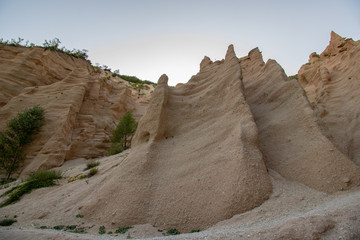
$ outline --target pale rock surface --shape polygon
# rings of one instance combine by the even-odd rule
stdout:
[[[296,80],[289,80],[280,66],[273,59],[264,64],[260,51],[256,48],[239,61],[230,45],[225,60],[213,62],[206,56],[200,65],[200,72],[186,84],[173,88],[167,86],[167,75],[161,76],[146,113],[142,118],[133,141],[132,150],[116,155],[99,159],[99,171],[95,176],[68,183],[66,179],[60,180],[57,186],[36,190],[25,196],[18,203],[2,208],[1,213],[8,216],[17,215],[18,222],[9,228],[0,228],[0,238],[15,239],[116,239],[153,237],[158,240],[169,228],[178,228],[183,234],[197,228],[202,232],[166,237],[169,239],[360,239],[360,207],[359,168],[324,135],[325,131],[319,122],[313,100],[317,94],[310,89],[320,87],[309,84],[304,91]],[[59,169],[66,178],[87,173],[84,169],[86,162],[85,158],[66,162]],[[333,82],[333,68],[323,65],[318,70],[305,73],[306,79],[300,77],[301,86],[317,74],[318,82]],[[60,81],[70,81],[76,92],[82,92],[88,85],[71,80],[86,78],[89,73],[77,68]],[[82,235],[49,230],[36,229],[42,226],[52,227],[59,224],[81,226],[88,234]],[[117,228],[130,225],[135,227],[123,235],[97,235],[101,225],[114,232]],[[322,55],[312,54],[311,61],[315,65]],[[76,103],[66,101],[63,107],[76,108]],[[338,92],[340,98],[351,91]],[[84,218],[76,218],[76,214],[83,214]],[[7,190],[0,188],[0,195]],[[130,89],[131,96],[136,90]]]
[[[184,231],[207,228],[217,222],[258,206],[269,197],[272,187],[264,164],[262,155],[258,148],[257,129],[251,113],[243,95],[241,79],[241,69],[231,45],[223,62],[209,62],[197,75],[192,77],[188,83],[178,88],[169,88],[167,84],[168,79],[166,75],[161,76],[146,114],[141,119],[132,143],[132,151],[122,163],[114,169],[114,173],[97,192],[91,193],[91,198],[80,211],[86,216],[92,215],[90,220],[104,223],[113,222],[117,225],[129,225],[143,223],[150,223],[157,227],[164,229],[174,228]]]
[[[316,61],[312,60],[311,55],[308,63],[302,66],[298,73],[300,83],[304,89],[313,108],[317,118],[317,122],[323,133],[336,147],[340,151],[347,156],[359,166],[360,166],[360,89],[360,41],[354,41],[351,39],[344,39],[332,31],[329,45],[320,55]]]
[[[257,48],[249,52],[248,56],[240,59],[243,75],[243,80],[247,99],[259,130],[259,147],[264,155],[266,166],[276,171],[288,179],[300,182],[318,190],[330,193],[360,185],[360,169],[333,145],[322,133],[317,125],[315,117],[303,90],[296,80],[289,80],[280,65],[275,60],[268,60],[265,65],[260,52]]]
[[[35,47],[33,48],[0,46],[0,129],[5,129],[6,123],[18,113],[28,108],[39,105],[45,109],[45,124],[32,143],[26,146],[25,152],[27,156],[24,166],[23,175],[39,169],[61,166],[65,161],[78,158],[92,158],[103,156],[109,147],[109,139],[122,114],[129,110],[133,111],[137,120],[143,115],[150,97],[150,92],[140,95],[132,90],[123,80],[104,79],[100,74],[94,72],[92,68],[86,61],[74,58],[59,52],[46,51],[42,48]]]

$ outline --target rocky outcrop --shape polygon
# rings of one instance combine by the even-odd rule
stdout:
[[[185,232],[194,229],[204,229],[219,221],[258,206],[269,197],[272,187],[263,161],[263,157],[258,148],[257,128],[243,93],[241,68],[231,45],[224,61],[214,62],[204,59],[200,72],[185,85],[174,88],[168,88],[166,75],[161,76],[148,109],[140,122],[132,143],[132,150],[128,157],[113,170],[116,174],[112,175],[98,192],[93,194],[90,201],[81,210],[85,216],[92,215],[91,219],[100,222],[113,222],[116,226],[149,223],[163,229],[176,228]],[[103,201],[109,201],[104,206]]]
[[[358,67],[360,63],[360,41],[355,42],[351,39],[344,39],[332,31],[329,46],[317,57],[316,61],[311,55],[308,63],[302,66],[298,74],[300,83],[304,89],[313,109],[322,132],[336,147],[340,151],[360,167],[360,111],[359,107],[360,101],[360,68]]]
[[[318,190],[330,193],[360,185],[360,169],[342,153],[323,135],[318,126],[312,110],[303,90],[296,80],[289,80],[280,65],[274,60],[263,61],[260,51],[257,48],[249,52],[248,56],[240,59],[243,75],[243,80],[245,88],[245,94],[259,130],[259,147],[264,155],[266,166],[274,170],[290,180],[299,182]],[[328,75],[324,69],[323,75],[326,82]]]
[[[139,95],[131,90],[123,80],[113,81],[109,77],[105,79],[98,73],[94,72],[91,66],[86,61],[74,58],[60,52],[46,51],[42,48],[36,47],[32,48],[1,46],[0,51],[0,128],[4,129],[8,121],[24,109],[39,105],[45,109],[45,125],[41,128],[41,132],[35,137],[33,142],[26,147],[25,152],[27,156],[24,166],[23,175],[39,169],[61,166],[64,161],[79,158],[94,158],[104,155],[109,146],[109,139],[122,114],[129,110],[133,110],[138,119],[142,116],[150,95]]]
[[[312,237],[318,238],[337,228],[334,215],[342,217],[342,210],[322,216],[314,216],[325,208],[312,212],[310,204],[333,193],[360,185],[360,169],[351,159],[356,162],[356,158],[341,148],[351,146],[356,153],[356,140],[350,145],[339,140],[357,139],[357,115],[352,118],[357,101],[357,83],[351,80],[358,72],[358,68],[343,66],[337,58],[355,66],[358,46],[356,42],[344,40],[333,34],[333,41],[323,54],[311,54],[309,63],[299,71],[300,80],[289,79],[276,61],[270,59],[265,63],[259,49],[254,49],[245,57],[237,59],[232,46],[229,47],[224,60],[214,62],[206,56],[201,63],[199,73],[191,78],[188,83],[179,85],[175,88],[167,86],[168,77],[162,74],[147,106],[146,100],[119,83],[112,81],[107,81],[81,66],[60,70],[65,73],[58,81],[33,87],[26,86],[13,96],[3,94],[3,99],[9,98],[0,110],[0,116],[7,120],[25,107],[39,104],[45,108],[47,121],[39,137],[27,150],[34,153],[33,160],[27,165],[29,169],[53,166],[71,158],[95,156],[103,151],[111,126],[115,126],[114,119],[127,109],[133,109],[137,117],[149,106],[140,121],[132,143],[131,151],[102,159],[98,174],[90,179],[70,182],[63,180],[62,185],[40,193],[39,202],[28,199],[18,204],[29,208],[25,215],[27,223],[36,218],[38,224],[48,221],[65,223],[78,214],[83,215],[82,221],[97,231],[100,223],[109,229],[140,224],[150,224],[158,229],[167,230],[173,228],[186,232],[196,229],[204,229],[218,222],[253,209],[253,215],[264,223],[261,227],[261,234],[268,234],[264,230],[269,229],[271,238]],[[11,205],[4,208],[8,214],[14,214],[17,206]],[[326,205],[337,209],[337,200]],[[253,225],[245,223],[245,229],[250,232]],[[265,202],[275,189],[275,193],[271,197],[272,203]],[[246,220],[246,213],[234,218]],[[282,213],[277,217],[271,218],[278,209]],[[79,164],[76,174],[84,169]],[[346,83],[342,76],[351,76]],[[295,224],[302,225],[293,232]],[[293,212],[291,206],[299,204]]]

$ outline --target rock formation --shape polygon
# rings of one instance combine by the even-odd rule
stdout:
[[[355,42],[351,39],[344,39],[332,31],[329,46],[319,55],[314,59],[311,55],[308,63],[302,66],[298,74],[300,83],[304,89],[313,109],[322,132],[336,147],[340,151],[360,167],[360,108],[358,107],[360,104],[360,68],[358,67],[360,63],[360,41]]]
[[[39,105],[45,109],[45,124],[35,139],[25,150],[27,157],[25,164],[24,174],[40,169],[61,166],[64,161],[79,158],[92,158],[103,156],[109,146],[109,139],[121,115],[128,110],[135,111],[135,116],[139,119],[142,115],[150,95],[135,95],[125,83],[106,80],[99,74],[95,73],[90,65],[86,61],[69,56],[60,52],[55,52],[36,47],[30,48],[6,46],[0,46],[0,52],[0,129],[4,129],[8,121],[24,109]]]
[[[129,225],[139,223],[150,223],[159,228],[176,228],[182,231],[206,228],[219,221],[256,207],[268,198],[271,192],[271,183],[263,161],[262,155],[258,148],[257,129],[248,105],[243,95],[241,67],[231,45],[223,62],[202,61],[200,72],[185,85],[174,88],[168,88],[166,75],[161,76],[147,111],[141,120],[133,140],[131,153],[114,171],[116,172],[81,210],[85,215],[92,214],[100,222],[114,221],[116,225]],[[107,199],[115,199],[106,205],[102,204]],[[102,214],[107,211],[115,211],[115,214]]]
[[[312,110],[303,90],[296,80],[289,80],[280,65],[274,60],[263,61],[260,51],[256,48],[250,52],[248,56],[240,59],[243,75],[243,80],[245,88],[245,94],[259,130],[259,146],[265,158],[266,166],[276,171],[289,180],[297,181],[321,191],[332,192],[347,189],[351,186],[360,184],[360,169],[343,154],[335,148],[331,142],[322,134],[317,124]]]
[[[106,82],[77,60],[69,65],[65,56],[37,49],[31,54],[10,54],[11,51],[31,51],[2,48],[4,58],[0,58],[0,66],[12,65],[11,61],[19,63],[18,56],[31,56],[24,65],[28,66],[35,62],[44,64],[31,74],[43,73],[42,77],[33,77],[31,82],[23,82],[23,76],[31,72],[32,67],[25,67],[16,74],[3,70],[4,81],[0,82],[9,92],[0,96],[4,103],[0,111],[1,119],[9,119],[25,107],[40,104],[46,109],[47,122],[39,138],[28,149],[33,159],[28,165],[29,169],[58,165],[65,160],[77,157],[95,157],[102,153],[115,118],[128,109],[134,109],[138,117],[148,107],[141,118],[129,152],[101,159],[98,174],[89,180],[65,181],[50,190],[41,190],[31,195],[38,201],[32,201],[31,196],[14,205],[3,208],[4,214],[13,214],[23,208],[29,208],[18,219],[27,223],[45,224],[79,222],[74,216],[82,215],[81,223],[97,233],[99,224],[109,229],[142,224],[165,230],[173,228],[186,232],[196,229],[205,229],[220,221],[243,222],[239,231],[227,226],[231,233],[214,230],[215,239],[231,238],[241,231],[247,239],[256,235],[264,239],[293,238],[301,239],[316,238],[346,231],[354,236],[352,226],[358,226],[359,192],[330,195],[336,192],[360,186],[360,172],[358,156],[359,112],[356,108],[358,101],[359,67],[359,42],[343,39],[333,32],[330,44],[322,54],[311,53],[309,62],[299,70],[299,80],[288,78],[279,64],[273,60],[264,61],[259,49],[254,49],[246,56],[238,59],[230,45],[224,60],[213,62],[206,56],[200,64],[200,71],[185,84],[180,84],[176,88],[167,86],[168,76],[162,75],[148,105],[128,88],[112,81]],[[42,70],[50,61],[53,71]],[[14,85],[8,80],[15,75]],[[83,175],[83,166],[76,167]],[[48,75],[57,73],[56,80]],[[54,67],[56,61],[62,63]]]

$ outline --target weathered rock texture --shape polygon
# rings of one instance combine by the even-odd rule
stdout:
[[[258,49],[251,50],[248,56],[240,59],[243,75],[243,80],[245,88],[245,94],[252,111],[259,130],[259,146],[264,156],[267,167],[276,171],[289,180],[298,181],[320,191],[333,192],[348,188],[360,184],[360,169],[342,153],[336,149],[333,145],[321,132],[317,124],[312,110],[303,90],[296,80],[289,80],[280,65],[275,60],[269,60],[265,64]]]
[[[342,115],[336,115],[337,110],[349,119],[359,97],[351,92],[351,79],[347,79],[348,83],[331,84],[329,102],[319,101],[320,82],[332,83],[339,76],[342,71],[356,75],[359,69],[353,70],[330,60],[339,56],[344,60],[356,58],[359,44],[345,39],[345,44],[339,48],[330,45],[323,55],[311,54],[311,66],[325,62],[329,64],[312,71],[300,71],[300,84],[296,79],[290,80],[276,61],[270,60],[265,63],[259,50],[255,49],[249,52],[248,56],[238,59],[230,45],[224,60],[213,62],[206,56],[201,63],[199,73],[191,78],[188,83],[172,88],[167,85],[167,75],[161,76],[145,114],[140,121],[129,152],[101,159],[99,173],[89,180],[80,180],[69,183],[64,179],[62,185],[49,190],[43,189],[31,195],[36,201],[28,198],[21,202],[4,208],[6,214],[14,214],[28,206],[26,213],[17,219],[33,224],[31,220],[36,219],[36,224],[68,224],[78,213],[84,216],[81,220],[97,233],[99,225],[104,225],[108,229],[149,223],[159,229],[167,230],[173,228],[186,232],[196,229],[203,229],[243,212],[229,221],[244,221],[243,232],[255,232],[265,239],[295,238],[300,239],[317,239],[334,231],[340,231],[336,219],[342,218],[343,226],[350,222],[352,226],[359,226],[353,207],[358,205],[356,198],[350,197],[351,203],[338,211],[339,203],[343,202],[341,198],[313,211],[317,204],[332,193],[360,185],[360,169],[338,145],[338,136],[332,139],[326,134],[334,131],[340,134],[342,129],[349,128],[347,137],[355,138],[358,129],[344,120]],[[19,108],[20,102],[29,104],[34,99],[49,111],[47,117],[50,125],[46,126],[43,131],[52,131],[52,135],[44,133],[34,146],[39,146],[34,163],[50,162],[42,159],[69,159],[75,156],[89,156],[83,148],[92,149],[83,140],[92,142],[99,153],[102,145],[93,139],[104,137],[112,115],[137,106],[128,90],[121,88],[122,94],[117,94],[116,83],[106,83],[82,67],[76,67],[52,84],[43,86],[26,88],[14,94],[0,110],[1,115],[10,118],[11,110]],[[327,106],[329,121],[320,123],[320,106]],[[352,46],[334,56],[333,49],[341,49],[348,44]],[[336,99],[350,105],[342,110]],[[219,233],[219,239],[227,239],[230,235]],[[329,208],[338,210],[328,212],[322,217],[323,211]],[[83,167],[79,165],[76,174],[83,173]],[[246,239],[255,235],[246,234]],[[337,41],[343,41],[333,34]],[[230,238],[236,238],[235,233]]]
[[[24,109],[39,105],[45,109],[45,124],[32,143],[25,150],[27,157],[25,164],[24,174],[38,169],[55,167],[62,165],[64,161],[79,158],[91,158],[103,156],[109,146],[109,139],[114,128],[124,112],[128,110],[134,111],[137,118],[142,116],[144,109],[143,105],[147,105],[149,95],[135,95],[125,83],[106,80],[99,74],[94,72],[92,68],[86,61],[74,58],[60,52],[46,51],[42,48],[36,47],[32,48],[0,46],[0,129],[4,129],[8,121]]]
[[[204,229],[219,221],[258,206],[269,197],[272,187],[261,153],[258,148],[257,129],[248,105],[243,95],[240,65],[231,45],[224,60],[220,62],[212,62],[204,59],[199,73],[191,78],[187,84],[174,88],[168,88],[166,75],[161,76],[147,112],[141,120],[133,140],[131,153],[114,171],[116,172],[91,199],[82,210],[85,216],[91,213],[98,222],[106,222],[113,221],[118,226],[145,223],[150,223],[160,228],[176,228],[185,232],[194,229]],[[108,204],[102,204],[109,199]]]
[[[315,53],[311,54],[309,62],[301,67],[298,74],[300,83],[304,88],[316,116],[319,125],[323,133],[336,147],[339,150],[360,166],[360,74],[360,41],[355,42],[351,39],[344,39],[332,31],[329,46],[319,56]]]

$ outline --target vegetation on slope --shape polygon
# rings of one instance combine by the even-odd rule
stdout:
[[[10,46],[21,47],[19,46],[30,48],[35,47],[39,47],[43,48],[47,50],[61,52],[70,56],[77,58],[86,60],[94,69],[101,69],[105,71],[111,71],[111,69],[106,65],[99,66],[101,65],[97,63],[95,67],[88,58],[88,53],[87,55],[88,50],[84,49],[81,50],[77,49],[69,50],[64,47],[60,47],[61,42],[57,37],[52,40],[45,40],[42,46],[31,43],[27,41],[23,44],[24,39],[19,37],[17,40],[13,39],[9,40],[3,40],[3,38],[0,38],[0,45],[6,46]],[[141,80],[135,76],[121,75],[119,74],[119,70],[115,70],[112,74],[113,77],[117,76],[127,81],[132,83],[143,84],[149,84],[156,85],[152,82],[147,80]]]
[[[111,147],[108,152],[108,155],[113,155],[121,152],[129,148],[131,143],[132,138],[135,133],[137,127],[137,123],[135,119],[133,118],[132,113],[129,111],[127,111],[120,120],[115,130],[111,139],[112,144]]]
[[[47,187],[55,185],[55,180],[60,179],[61,177],[61,173],[56,171],[37,171],[39,172],[32,173],[25,181],[25,183],[12,188],[4,193],[4,194],[0,197],[8,195],[8,199],[6,199],[2,204],[1,202],[0,207],[3,207],[15,202],[19,200],[25,194],[29,193],[33,190],[35,189]]]
[[[0,168],[4,170],[7,175],[7,179],[9,179],[11,175],[19,169],[24,159],[23,148],[26,144],[30,143],[34,134],[36,134],[44,123],[44,109],[39,106],[35,106],[34,108],[28,109],[21,113],[20,113],[14,118],[9,121],[7,125],[8,129],[4,132],[0,132]]]
[[[57,38],[52,39],[54,40],[45,40],[45,41],[42,46],[36,45],[33,43],[29,43],[29,41],[27,41],[23,44],[24,39],[19,37],[18,40],[13,39],[9,40],[3,40],[1,37],[0,41],[0,45],[4,45],[13,46],[19,47],[19,46],[31,48],[34,47],[41,47],[46,49],[47,50],[56,51],[61,52],[73,57],[83,59],[87,61],[91,64],[91,63],[88,59],[87,50],[85,49],[81,50],[77,49],[69,50],[64,47],[59,48],[61,41]]]

